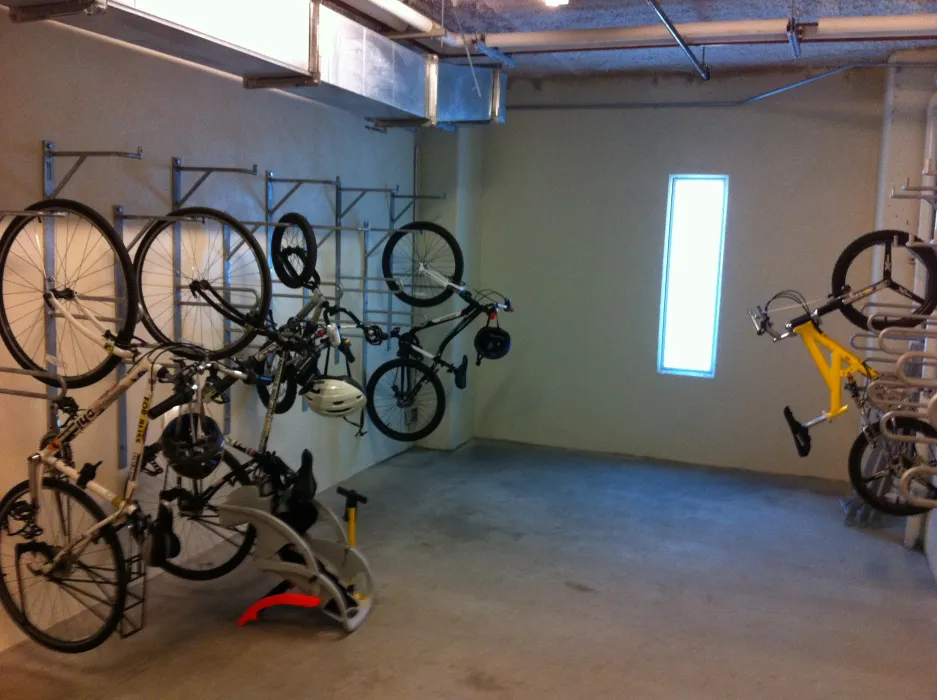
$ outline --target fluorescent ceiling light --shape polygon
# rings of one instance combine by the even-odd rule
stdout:
[[[564,6],[569,4],[569,0],[544,0],[545,4],[549,7],[553,7]]]

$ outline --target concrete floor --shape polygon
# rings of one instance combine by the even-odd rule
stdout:
[[[115,639],[80,657],[59,656],[27,642],[0,656],[0,698],[265,699],[531,698],[554,699],[850,698],[937,698],[937,589],[923,557],[899,546],[900,531],[844,528],[837,500],[843,487],[730,472],[677,467],[499,443],[477,443],[450,454],[411,451],[349,481],[372,498],[361,514],[360,540],[377,576],[379,603],[362,628],[349,638],[309,611],[275,610],[243,630],[234,626],[239,613],[271,585],[247,566],[217,582],[191,584],[161,576],[152,582],[147,629],[126,641]]]

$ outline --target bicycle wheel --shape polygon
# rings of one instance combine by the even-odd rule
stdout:
[[[426,272],[432,271],[457,284],[461,284],[464,267],[462,252],[454,236],[441,226],[427,222],[412,222],[395,231],[387,240],[382,257],[382,269],[389,288],[398,298],[413,306],[426,307],[437,305],[450,297],[454,290],[441,284]]]
[[[105,377],[121,360],[103,348],[104,342],[127,343],[132,339],[137,317],[138,297],[130,257],[119,236],[109,222],[90,207],[70,200],[49,199],[34,204],[27,208],[47,216],[20,216],[13,219],[0,239],[0,336],[16,363],[28,370],[50,370],[62,377],[71,389],[87,386]],[[102,331],[99,344],[80,333],[61,315],[53,313],[43,295],[47,292],[55,292],[60,303],[91,331],[100,332],[76,305],[76,299],[113,338],[107,342]],[[55,385],[54,381],[39,377],[41,381]]]
[[[281,217],[271,236],[270,255],[272,265],[280,281],[289,288],[301,288],[315,278],[319,281],[316,273],[317,247],[314,230],[306,218],[299,213],[289,212]]]
[[[275,414],[281,414],[287,412],[294,404],[297,394],[297,382],[288,366],[284,371],[278,394]],[[272,354],[261,360],[256,361],[253,369],[260,377],[272,377],[276,370],[277,360],[284,356]],[[258,380],[256,384],[257,393],[265,407],[269,406],[270,392],[267,384]]]
[[[251,483],[248,473],[234,456],[225,451],[222,464],[205,480],[193,480],[181,477],[159,456],[158,463],[165,473],[147,480],[141,487],[137,500],[146,513],[153,515],[157,512],[160,491],[168,491],[166,500],[170,503],[173,511],[173,531],[180,540],[181,551],[178,556],[164,562],[161,567],[165,571],[182,579],[203,581],[221,577],[233,571],[249,554],[256,536],[254,527],[247,525],[230,528],[221,525],[217,506],[225,502],[228,495],[237,488]]]
[[[366,390],[368,415],[380,432],[398,441],[412,442],[428,436],[439,426],[445,411],[445,394],[440,380],[430,368],[416,360],[398,359],[382,364],[370,377]]]
[[[105,517],[100,507],[77,486],[59,479],[44,478],[39,494],[39,512],[36,516],[27,480],[14,486],[0,502],[0,603],[17,626],[39,644],[59,652],[76,653],[87,651],[101,644],[113,633],[123,614],[127,591],[127,575],[124,555],[116,531],[109,525],[102,528],[86,547],[62,558],[55,568],[43,575],[39,568],[52,561],[57,554]]]
[[[908,516],[923,513],[929,509],[910,504],[901,497],[898,486],[901,477],[907,469],[916,466],[937,464],[937,448],[928,444],[928,457],[918,454],[917,445],[888,439],[881,435],[880,424],[874,424],[858,435],[849,453],[848,470],[850,481],[857,494],[867,503],[878,510],[891,515]],[[903,434],[924,436],[930,438],[937,438],[937,430],[927,423],[913,418],[897,418],[894,427]]]
[[[241,327],[205,300],[221,297],[240,314],[256,319],[266,318],[271,298],[271,280],[264,254],[254,236],[235,219],[223,212],[208,208],[194,207],[172,211],[169,216],[185,221],[156,221],[148,227],[142,238],[134,261],[141,302],[143,324],[156,340],[162,343],[185,342],[203,347],[211,359],[227,358],[244,348],[256,334],[248,328]]]
[[[882,287],[856,303],[862,305],[870,303],[883,306],[871,309],[866,313],[850,304],[840,310],[848,320],[863,330],[879,330],[893,326],[912,327],[922,324],[923,318],[909,318],[909,314],[928,315],[937,307],[937,254],[929,247],[907,247],[908,243],[922,243],[904,231],[882,230],[863,235],[848,245],[837,260],[832,273],[832,295],[836,296],[867,289],[880,283]],[[920,293],[914,292],[913,285],[907,286],[894,280],[891,273],[895,269],[904,268],[915,260],[921,263],[923,271],[916,273],[922,283]],[[870,316],[877,311],[888,314],[885,318],[876,319],[870,327]],[[873,272],[871,286],[869,272],[870,268]]]

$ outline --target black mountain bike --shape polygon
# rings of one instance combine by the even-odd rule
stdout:
[[[398,358],[382,365],[370,376],[366,389],[368,415],[380,432],[398,441],[412,442],[426,437],[438,427],[445,413],[445,393],[438,374],[442,368],[453,375],[457,388],[465,389],[468,357],[464,355],[459,366],[450,363],[441,357],[449,343],[483,314],[487,315],[487,324],[476,333],[475,346],[477,352],[476,365],[480,364],[482,359],[498,359],[506,355],[510,347],[510,336],[497,325],[499,311],[512,312],[513,308],[509,299],[499,294],[500,300],[491,299],[492,293],[480,293],[477,299],[469,290],[458,288],[458,295],[467,304],[462,310],[427,321],[404,332],[397,327],[386,337],[398,339]],[[458,319],[458,323],[440,344],[435,353],[430,353],[421,346],[418,335],[421,331]],[[450,289],[457,286],[450,282]]]

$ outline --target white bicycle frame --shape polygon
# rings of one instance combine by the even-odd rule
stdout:
[[[105,339],[107,330],[80,301],[77,296],[72,300],[84,319],[89,320],[99,334],[86,327],[56,298],[50,294],[49,302],[75,330],[122,360],[135,360],[132,371],[98,398],[78,419],[73,421],[45,447],[28,457],[29,485],[33,504],[38,514],[42,479],[48,470],[54,469],[76,483],[82,478],[81,472],[55,456],[63,446],[82,433],[137,382],[145,375],[150,374],[148,385],[142,403],[130,460],[130,469],[123,497],[118,496],[92,478],[83,487],[114,506],[116,510],[83,533],[73,542],[58,552],[54,559],[42,567],[40,573],[46,573],[54,568],[63,556],[77,549],[82,552],[101,529],[125,519],[137,511],[138,506],[132,499],[136,488],[149,422],[148,410],[151,406],[158,370],[165,366],[146,357],[139,358],[136,351],[116,347]],[[222,372],[243,378],[243,373],[212,363],[212,367]]]

